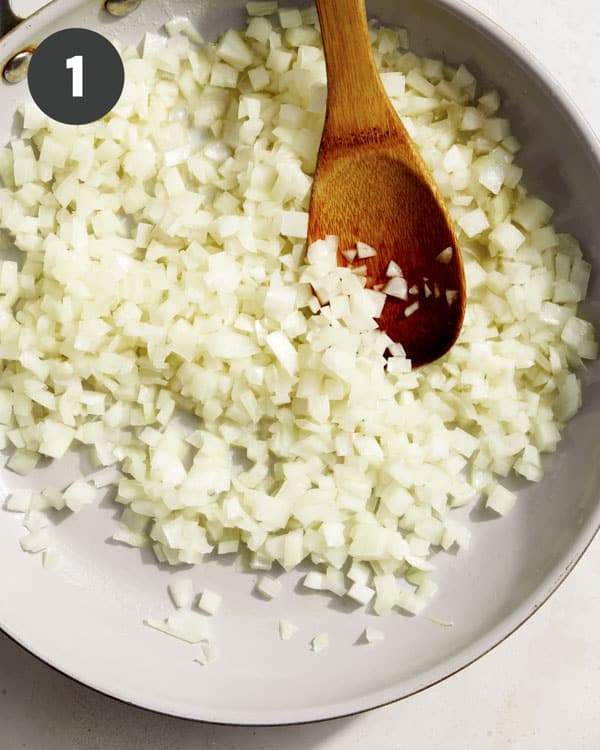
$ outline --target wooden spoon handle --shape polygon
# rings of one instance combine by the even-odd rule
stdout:
[[[366,16],[365,0],[315,0],[320,20],[328,77],[327,131],[332,135],[340,136],[356,134],[367,128],[385,126],[393,112],[379,76],[373,57]]]

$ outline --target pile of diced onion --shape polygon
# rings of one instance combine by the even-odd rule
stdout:
[[[120,102],[102,121],[84,126],[60,125],[25,103],[22,133],[0,152],[0,222],[7,243],[20,249],[19,260],[0,263],[0,446],[13,450],[7,467],[27,475],[43,456],[57,459],[79,444],[87,446],[100,472],[68,487],[16,492],[6,506],[25,513],[29,532],[22,545],[30,551],[51,550],[52,534],[41,519],[47,509],[78,509],[95,502],[101,487],[118,482],[116,501],[124,507],[115,539],[133,546],[151,545],[159,562],[197,564],[208,554],[237,554],[250,570],[293,569],[306,559],[313,563],[304,585],[371,606],[379,615],[396,608],[418,613],[435,590],[430,554],[438,548],[466,547],[470,533],[451,512],[484,496],[489,509],[505,515],[516,496],[497,481],[515,472],[534,482],[542,480],[542,454],[555,451],[563,426],[580,409],[581,389],[575,369],[598,354],[592,326],[577,316],[591,271],[575,238],[553,230],[551,207],[526,192],[515,157],[520,147],[493,91],[480,97],[470,71],[412,54],[405,30],[370,25],[375,57],[387,92],[433,173],[456,224],[468,280],[468,308],[460,341],[443,360],[418,370],[376,325],[387,291],[372,290],[357,267],[337,268],[335,238],[325,238],[306,250],[307,209],[326,104],[326,74],[315,10],[280,9],[273,2],[252,2],[246,31],[228,30],[215,45],[205,44],[185,19],[173,19],[164,35],[147,35],[140,49],[122,49],[127,81]]]

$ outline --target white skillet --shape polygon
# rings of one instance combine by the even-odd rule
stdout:
[[[303,595],[294,590],[299,574],[284,576],[284,594],[268,604],[251,596],[255,577],[238,573],[224,563],[208,562],[190,572],[199,590],[206,584],[224,594],[224,604],[214,623],[221,656],[216,664],[203,668],[194,663],[195,648],[143,627],[142,619],[171,612],[165,586],[178,572],[158,568],[149,554],[105,543],[113,532],[115,510],[108,502],[67,521],[55,530],[63,553],[62,569],[45,573],[38,558],[21,553],[17,540],[22,532],[16,516],[0,511],[0,627],[31,652],[72,677],[111,696],[164,713],[221,723],[270,724],[303,722],[351,714],[408,696],[460,670],[504,639],[543,603],[562,581],[590,543],[600,524],[600,388],[592,384],[600,376],[600,367],[595,363],[588,373],[582,413],[568,426],[558,454],[547,459],[545,481],[522,490],[518,505],[507,519],[491,521],[479,508],[469,514],[474,533],[471,551],[460,556],[440,555],[437,561],[441,592],[427,613],[455,623],[453,628],[441,627],[422,617],[391,616],[383,620],[347,610],[319,594]],[[597,206],[600,189],[600,150],[590,130],[566,95],[530,55],[502,30],[458,0],[375,0],[368,2],[369,14],[388,23],[406,25],[417,52],[467,65],[486,84],[500,89],[518,137],[526,145],[521,159],[529,188],[555,206],[560,230],[576,232],[596,269],[587,316],[600,324],[600,224]],[[0,68],[15,54],[61,28],[82,26],[125,41],[139,41],[145,30],[155,30],[173,15],[189,15],[208,39],[227,27],[243,25],[243,0],[144,0],[136,11],[119,19],[107,13],[100,0],[55,0],[0,39]],[[16,105],[28,97],[26,84],[0,82],[0,143],[10,137]],[[64,485],[79,475],[79,459],[74,456],[33,476],[35,486]],[[368,623],[385,630],[385,642],[375,647],[352,645]],[[282,616],[302,627],[291,642],[278,641],[277,621]],[[320,655],[309,652],[308,640],[321,631],[328,631],[333,645]],[[0,0],[0,37],[16,20],[7,11],[7,0]],[[31,481],[2,471],[0,484],[7,488],[30,485]]]

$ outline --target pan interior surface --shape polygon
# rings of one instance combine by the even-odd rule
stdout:
[[[33,653],[82,682],[125,701],[176,716],[223,723],[270,724],[310,721],[349,714],[404,697],[445,677],[482,655],[524,621],[558,585],[592,538],[599,524],[600,446],[596,438],[600,428],[600,367],[594,362],[587,373],[583,409],[565,431],[558,453],[546,459],[544,482],[522,487],[517,505],[506,519],[490,522],[478,507],[463,514],[473,527],[473,541],[467,554],[439,556],[435,561],[440,592],[426,614],[455,623],[445,628],[424,617],[390,616],[378,619],[318,594],[303,594],[298,586],[302,571],[285,574],[283,594],[269,603],[252,594],[255,578],[212,559],[188,572],[198,592],[205,586],[224,594],[224,604],[214,622],[219,661],[204,669],[194,662],[195,647],[164,636],[141,625],[146,617],[165,617],[173,610],[166,594],[167,584],[184,573],[156,565],[152,553],[106,543],[115,529],[116,507],[109,501],[61,523],[55,531],[64,561],[59,571],[44,572],[38,557],[23,554],[16,540],[23,534],[18,517],[0,512],[0,626]],[[549,78],[508,36],[459,2],[448,0],[369,1],[368,13],[387,24],[407,26],[415,52],[468,66],[485,88],[499,88],[507,115],[524,147],[518,162],[524,167],[527,187],[555,208],[558,229],[575,233],[596,270],[600,267],[600,245],[595,206],[588,196],[600,194],[600,156],[587,126]],[[0,42],[0,60],[62,28],[83,26],[125,42],[138,42],[145,30],[154,31],[174,15],[188,15],[208,40],[224,29],[244,25],[244,3],[231,0],[163,3],[145,0],[133,15],[118,19],[107,15],[96,1],[56,0]],[[86,469],[78,453],[33,474],[36,487],[63,486]],[[16,106],[27,98],[26,84],[10,85],[0,85],[2,145],[10,138]],[[600,280],[595,273],[583,314],[600,326]],[[374,648],[354,643],[368,624],[385,631],[385,641]],[[301,627],[293,641],[280,642],[277,629],[281,617]],[[329,632],[331,647],[319,655],[309,651],[308,641],[320,632]],[[0,479],[3,489],[31,486],[31,478],[23,479],[4,470]]]

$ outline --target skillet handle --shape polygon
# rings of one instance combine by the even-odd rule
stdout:
[[[16,26],[24,20],[13,13],[10,3],[10,0],[0,0],[0,39],[4,36]]]

